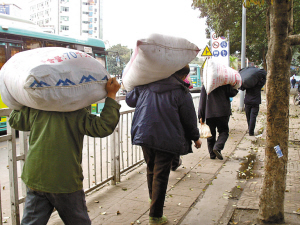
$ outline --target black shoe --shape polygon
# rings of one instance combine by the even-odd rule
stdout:
[[[220,150],[213,150],[213,151],[218,159],[223,160],[223,157]]]
[[[215,159],[216,157],[217,156],[213,153],[211,154],[210,155],[210,159]]]
[[[254,133],[249,133],[249,136],[254,136]]]
[[[181,165],[182,164],[182,160],[180,157],[178,165],[174,167],[171,168],[172,171],[176,171]]]

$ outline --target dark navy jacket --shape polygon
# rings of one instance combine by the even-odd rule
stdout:
[[[197,126],[197,118],[191,94],[183,81],[171,75],[169,78],[154,82],[149,84],[136,87],[126,95],[126,103],[131,107],[136,107],[132,123],[131,136],[133,144],[147,147],[171,153],[183,155],[192,152],[191,144],[192,144],[191,140],[197,141],[200,136]]]

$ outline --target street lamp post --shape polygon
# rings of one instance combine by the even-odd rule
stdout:
[[[243,0],[242,11],[242,35],[241,52],[241,69],[245,68],[245,62],[246,38],[246,9],[244,5],[245,3],[246,5],[245,0]],[[243,90],[242,92],[240,89],[240,102],[239,111],[243,111],[244,109],[244,98],[245,94]]]

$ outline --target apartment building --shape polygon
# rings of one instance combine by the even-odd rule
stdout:
[[[61,35],[74,37],[79,36],[89,37],[101,39],[103,38],[103,18],[102,20],[103,12],[102,14],[103,6],[103,0],[28,0],[30,15],[29,19],[44,29],[44,31]]]
[[[0,3],[0,13],[3,14],[14,16],[20,16],[22,14],[22,10],[18,5],[2,2],[4,3]]]

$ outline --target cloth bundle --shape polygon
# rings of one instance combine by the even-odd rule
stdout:
[[[181,69],[196,57],[200,50],[196,45],[183,38],[169,36],[158,34],[152,34],[146,39],[138,40],[133,54],[129,62],[126,66],[122,77],[124,86],[127,91],[131,91],[136,86],[143,85],[167,78],[175,72]]]
[[[18,53],[9,59],[2,68],[0,72],[0,82],[1,96],[3,101],[9,108],[19,110],[22,106],[26,106],[37,109],[48,111],[74,111],[88,106],[106,97],[107,93],[105,89],[107,81],[110,77],[108,73],[101,63],[86,53],[72,49],[56,47],[46,47],[44,48],[39,48]]]
[[[242,79],[242,88],[244,89],[251,88],[255,87],[258,82],[262,79],[266,79],[266,75],[267,73],[264,69],[260,69],[255,67],[246,67],[239,71],[240,74]]]

